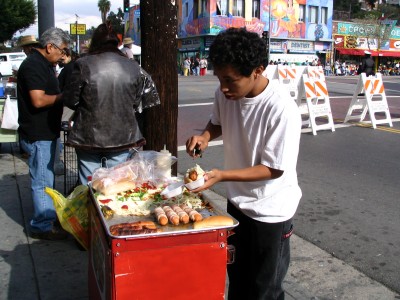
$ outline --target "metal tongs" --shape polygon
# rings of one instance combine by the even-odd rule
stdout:
[[[139,149],[146,145],[146,140],[147,139],[143,138],[135,142],[136,145],[134,147],[130,148],[129,154],[127,158],[127,160],[131,160],[139,151]]]
[[[200,156],[198,157],[202,158],[202,150],[200,148],[196,147],[193,149],[193,157]]]

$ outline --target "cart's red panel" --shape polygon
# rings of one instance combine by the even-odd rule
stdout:
[[[227,229],[215,229],[198,232],[183,232],[172,234],[156,236],[127,238],[112,238],[105,229],[98,211],[92,202],[89,207],[91,223],[91,243],[89,259],[89,291],[90,299],[134,300],[171,299],[177,300],[184,299],[224,299],[227,257]]]

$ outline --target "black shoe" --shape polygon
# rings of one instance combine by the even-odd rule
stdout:
[[[58,240],[63,240],[68,238],[69,233],[63,229],[58,227],[53,227],[53,229],[49,231],[36,233],[35,232],[31,232],[30,237],[34,239],[49,240],[53,240],[51,241]]]

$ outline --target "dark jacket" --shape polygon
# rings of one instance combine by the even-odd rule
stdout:
[[[68,135],[67,144],[73,147],[93,151],[120,151],[133,147],[138,140],[142,137],[135,114],[143,109],[160,104],[160,100],[155,86],[150,76],[135,61],[113,52],[107,52],[99,54],[88,55],[79,59],[75,62],[70,84],[64,88],[63,97],[64,105],[74,110],[72,127]]]

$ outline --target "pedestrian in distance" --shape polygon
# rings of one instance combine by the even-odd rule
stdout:
[[[372,57],[371,56],[371,52],[367,51],[365,51],[364,50],[365,56],[360,63],[357,73],[359,75],[362,73],[366,73],[366,76],[375,75],[375,63]]]
[[[199,76],[200,74],[200,61],[198,57],[197,56],[194,60],[193,65],[193,72],[195,76]]]
[[[29,155],[28,161],[34,213],[30,223],[30,233],[32,238],[55,240],[65,239],[69,235],[59,225],[52,199],[45,192],[45,187],[54,188],[54,164],[57,140],[60,136],[61,124],[61,117],[63,108],[58,81],[53,68],[56,63],[65,58],[71,41],[69,35],[59,28],[49,28],[40,36],[39,44],[22,63],[18,71],[17,85],[18,93],[19,126],[18,130],[21,148]]]
[[[70,83],[64,87],[63,97],[64,105],[74,111],[66,145],[75,148],[78,162],[78,174],[80,183],[86,185],[90,177],[97,168],[104,167],[112,167],[126,161],[130,153],[130,149],[137,146],[143,138],[137,116],[144,109],[160,104],[160,100],[155,86],[149,74],[144,71],[135,60],[128,59],[118,48],[119,39],[109,23],[100,25],[94,30],[88,54],[75,61]]]
[[[206,58],[204,57],[203,56],[200,60],[199,64],[200,68],[200,76],[205,76],[207,71],[208,62]]]
[[[219,182],[225,182],[228,213],[239,221],[234,234],[227,239],[236,248],[236,258],[233,264],[228,265],[229,287],[228,295],[229,300],[284,299],[282,284],[288,269],[290,258],[290,237],[293,230],[292,221],[301,197],[301,191],[298,183],[296,169],[301,131],[301,120],[299,110],[287,91],[282,90],[278,84],[263,76],[267,63],[265,41],[255,33],[249,32],[242,28],[231,28],[218,35],[210,47],[209,56],[220,84],[216,92],[210,119],[202,133],[189,138],[186,143],[186,152],[195,159],[199,154],[195,149],[204,152],[208,146],[210,141],[222,135],[224,150],[224,169],[216,169],[206,172],[204,186],[192,191],[199,192],[209,188]]]
[[[183,75],[185,76],[189,76],[191,64],[191,62],[189,58],[190,57],[186,57],[184,61],[183,62]]]
[[[123,48],[120,50],[130,59],[134,59],[134,57],[133,53],[131,49],[132,49],[133,42],[132,38],[128,37],[127,37],[123,39]]]
[[[28,56],[30,54],[31,54],[33,48],[35,48],[39,46],[39,41],[37,41],[34,35],[27,35],[25,36],[21,36],[18,41],[17,45],[22,48],[24,53]]]

